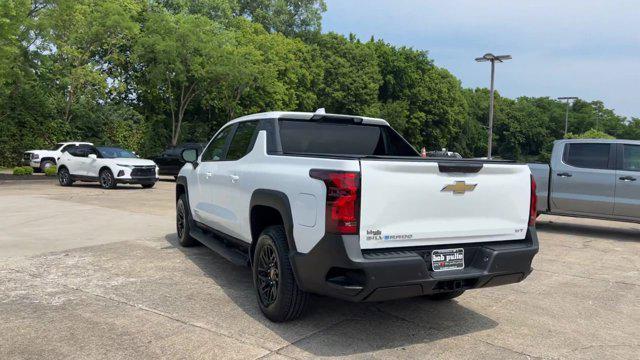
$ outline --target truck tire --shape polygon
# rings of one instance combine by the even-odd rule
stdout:
[[[289,258],[289,249],[286,234],[283,226],[278,225],[266,228],[259,237],[255,248],[252,270],[258,303],[261,310],[268,319],[274,322],[282,322],[297,319],[304,313],[309,300],[309,294],[303,291],[298,287]]]
[[[45,160],[41,162],[40,167],[40,171],[42,172],[46,172],[44,171],[52,166],[55,166],[55,162],[54,162],[50,160]]]
[[[185,204],[187,203],[186,197],[183,193],[179,198],[176,204],[176,225],[177,235],[179,243],[182,247],[190,247],[194,246],[198,244],[197,240],[190,236],[190,232],[191,216]]]
[[[104,169],[100,171],[99,176],[99,181],[102,188],[107,189],[113,189],[117,186],[115,179],[111,170],[107,169]]]
[[[426,295],[427,298],[434,301],[441,301],[450,300],[457,297],[461,295],[466,291],[464,290],[457,290],[455,291],[438,293],[434,294]]]
[[[71,179],[71,175],[69,171],[66,167],[62,167],[62,168],[58,170],[58,179],[61,186],[70,186],[75,182]]]

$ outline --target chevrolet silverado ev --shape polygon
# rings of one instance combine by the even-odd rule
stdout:
[[[218,131],[200,155],[193,149],[184,150],[182,156],[186,163],[179,173],[176,186],[177,232],[180,244],[184,247],[202,243],[234,263],[251,267],[259,307],[267,318],[273,321],[287,321],[302,315],[311,293],[353,301],[378,301],[418,296],[436,300],[452,299],[467,290],[520,282],[531,273],[531,262],[539,248],[535,229],[536,209],[535,185],[527,165],[498,161],[443,158],[424,158],[383,119],[320,113],[268,112],[242,117],[229,122]]]

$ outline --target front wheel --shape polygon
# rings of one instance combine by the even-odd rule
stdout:
[[[257,241],[253,259],[253,270],[254,286],[256,290],[258,303],[261,310],[268,319],[275,322],[281,322],[293,320],[301,316],[306,308],[310,295],[301,290],[297,284],[288,255],[289,251],[285,230],[282,225],[268,227],[264,230]]]
[[[190,236],[190,227],[191,221],[190,214],[186,206],[187,202],[185,195],[183,193],[179,198],[176,204],[176,227],[179,244],[184,247],[190,247],[194,246],[198,244],[197,240]]]
[[[71,179],[71,175],[69,171],[66,167],[64,167],[58,170],[58,179],[61,186],[70,186],[73,184],[73,180]]]
[[[45,160],[41,162],[40,166],[40,170],[41,172],[45,172],[45,171],[53,166],[55,166],[55,164],[53,161],[49,160]]]
[[[153,188],[155,186],[155,182],[151,183],[145,183],[141,184],[142,187],[146,189],[149,188]]]
[[[108,169],[105,169],[100,172],[99,177],[100,185],[105,189],[112,189],[116,187],[116,182],[112,172]]]

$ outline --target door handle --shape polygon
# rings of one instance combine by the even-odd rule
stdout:
[[[572,177],[572,174],[564,172],[565,173],[558,173],[557,176],[562,177]]]
[[[631,181],[636,181],[636,178],[635,178],[631,176],[623,176],[619,178],[621,180],[626,182]]]
[[[233,183],[234,183],[238,182],[239,178],[239,176],[235,175],[230,175],[231,181]]]
[[[206,178],[210,178],[213,174],[212,172],[206,172],[205,175]]]

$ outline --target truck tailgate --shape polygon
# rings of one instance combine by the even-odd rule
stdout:
[[[425,161],[361,159],[361,199],[360,246],[364,249],[468,243],[523,239],[526,235],[530,202],[530,172],[527,165],[484,163],[478,172],[460,172],[456,169],[443,167],[442,172],[437,162]]]

